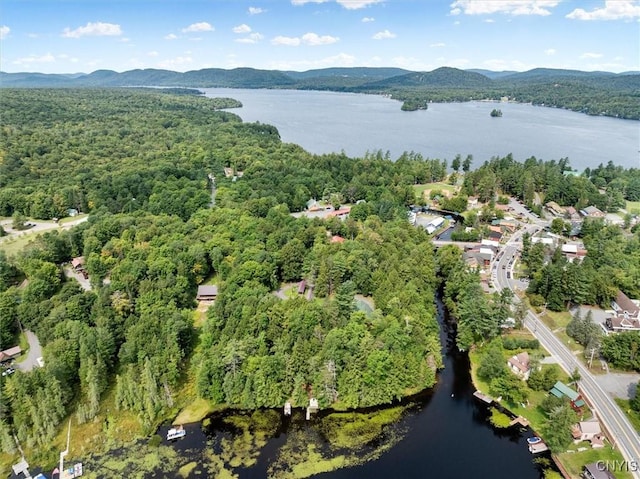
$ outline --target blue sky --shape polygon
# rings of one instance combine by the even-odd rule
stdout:
[[[562,68],[619,72],[640,69],[640,0],[213,0],[2,0],[0,7],[0,70],[7,72],[34,71],[49,73],[91,72],[100,69],[123,71],[139,68],[161,68],[178,71],[196,70],[211,67],[228,69],[238,67],[303,71],[316,68],[361,66],[380,67],[398,67],[419,71],[430,71],[441,66],[523,71],[537,67]]]

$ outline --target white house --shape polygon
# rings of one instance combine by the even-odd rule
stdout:
[[[528,353],[526,351],[513,356],[507,360],[507,366],[517,375],[522,379],[526,381],[529,377],[530,373],[530,359]]]

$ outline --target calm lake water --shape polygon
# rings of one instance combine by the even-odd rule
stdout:
[[[298,144],[310,152],[319,154],[344,151],[348,156],[361,157],[368,151],[389,151],[393,160],[406,151],[419,152],[425,157],[452,160],[456,154],[473,154],[475,167],[494,156],[504,156],[511,153],[516,160],[522,161],[532,156],[544,160],[568,158],[572,167],[579,170],[611,161],[627,168],[640,166],[640,121],[595,117],[565,110],[513,103],[481,102],[430,104],[427,111],[405,112],[400,110],[401,103],[382,96],[343,93],[288,90],[202,89],[207,96],[235,98],[243,103],[243,107],[231,110],[245,121],[266,123],[277,127],[283,141]],[[490,118],[492,108],[500,108],[503,113],[503,118]]]

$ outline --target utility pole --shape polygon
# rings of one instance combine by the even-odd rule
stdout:
[[[593,358],[595,353],[595,348],[592,348],[591,351],[591,353],[589,361],[589,369],[591,369],[592,365]]]

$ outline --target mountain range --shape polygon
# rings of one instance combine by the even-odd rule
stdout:
[[[318,69],[301,72],[237,68],[228,70],[215,68],[190,71],[184,73],[159,69],[141,69],[119,72],[108,70],[98,70],[88,74],[0,73],[0,87],[92,87],[155,86],[257,88],[310,88],[343,90],[356,89],[360,91],[399,88],[433,87],[438,88],[487,88],[518,84],[532,84],[574,81],[605,87],[613,87],[640,89],[640,72],[615,73],[539,68],[523,72],[479,70],[463,70],[447,67],[442,67],[429,72],[418,72],[395,68],[379,68],[354,67]]]

